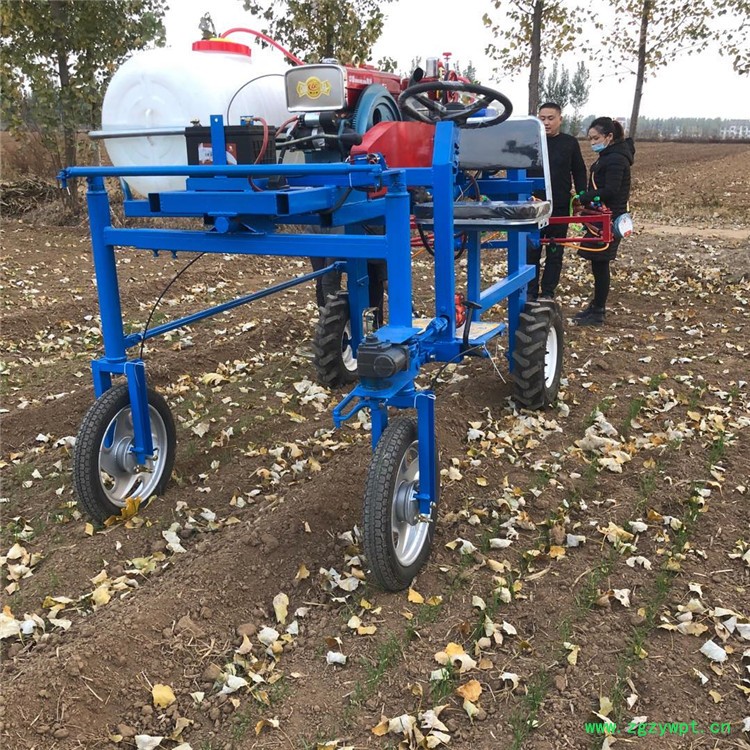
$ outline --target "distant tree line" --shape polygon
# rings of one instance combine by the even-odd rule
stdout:
[[[640,117],[638,127],[638,139],[653,140],[750,140],[750,119],[694,118],[685,117],[659,118],[648,118]],[[594,119],[594,115],[584,118],[581,129],[575,135],[584,136],[589,123]],[[626,129],[630,123],[624,117],[621,121]]]
[[[750,119],[742,120],[729,120],[718,118],[640,118],[639,125],[639,135],[643,138],[670,139],[681,138],[712,139],[750,139]]]

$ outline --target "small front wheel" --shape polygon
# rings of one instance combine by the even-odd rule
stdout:
[[[419,504],[416,497],[419,487],[419,450],[416,419],[412,417],[398,417],[391,422],[378,443],[368,470],[363,509],[363,536],[365,555],[375,582],[387,591],[398,591],[408,587],[428,558],[433,540],[437,510],[434,503],[430,521],[419,521]],[[436,461],[436,495],[439,480]]]
[[[321,312],[312,344],[315,365],[319,382],[323,385],[330,387],[351,384],[358,379],[356,355],[352,346],[349,300],[347,291],[340,291],[333,295],[329,295],[326,304]]]
[[[512,379],[515,385],[514,400],[519,407],[539,410],[556,402],[562,374],[563,352],[563,329],[562,318],[558,304],[552,301],[544,302],[528,302],[521,313],[514,342]]]
[[[73,465],[73,484],[81,508],[91,519],[100,524],[110,516],[119,514],[129,498],[138,497],[145,501],[152,496],[161,494],[169,480],[175,460],[176,432],[173,417],[165,400],[154,390],[148,389],[149,413],[154,454],[142,465],[138,464],[132,449],[134,442],[134,425],[127,382],[108,389],[90,408],[81,423],[76,441]]]

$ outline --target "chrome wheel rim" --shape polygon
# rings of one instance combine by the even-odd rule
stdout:
[[[356,371],[357,367],[357,361],[352,348],[351,341],[351,325],[349,321],[346,322],[342,335],[341,349],[342,351],[342,361],[344,366],[347,371],[352,372]]]
[[[98,468],[101,487],[110,502],[117,507],[123,507],[129,498],[137,496],[144,500],[148,499],[154,493],[163,473],[167,454],[167,431],[166,426],[160,414],[153,406],[149,405],[149,412],[154,453],[143,465],[139,465],[132,450],[134,442],[134,428],[131,407],[127,406],[120,410],[107,426],[99,451]]]
[[[423,549],[429,530],[429,522],[419,522],[419,504],[416,496],[419,484],[418,441],[413,441],[402,456],[395,478],[391,510],[391,532],[393,549],[400,565],[406,568],[415,562]]]
[[[554,326],[551,326],[548,332],[547,337],[544,364],[545,387],[550,388],[556,380],[559,346],[557,331]]]

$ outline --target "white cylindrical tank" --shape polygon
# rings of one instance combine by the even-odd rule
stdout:
[[[221,38],[195,42],[192,49],[161,48],[138,52],[121,66],[112,79],[105,94],[102,111],[102,131],[189,127],[196,120],[209,127],[211,115],[222,114],[226,125],[238,125],[242,116],[261,116],[272,126],[279,126],[290,116],[286,106],[283,70],[260,67],[252,61],[250,48]],[[163,135],[104,139],[108,154],[114,166],[138,166],[179,165],[188,163],[185,135]],[[172,177],[134,177],[127,180],[131,190],[144,195],[150,192],[185,189],[185,179]]]

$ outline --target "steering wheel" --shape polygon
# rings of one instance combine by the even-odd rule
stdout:
[[[399,97],[398,104],[405,115],[415,120],[430,124],[440,121],[451,121],[466,129],[478,129],[498,124],[508,119],[512,113],[512,104],[506,96],[495,90],[476,84],[467,83],[460,81],[431,81],[419,83],[404,90]],[[454,109],[424,94],[428,92],[446,92],[457,97],[463,94],[471,94],[479,97],[474,102],[459,109]],[[468,119],[489,106],[493,101],[503,106],[500,114],[490,120],[473,123],[467,123]],[[414,107],[415,101],[427,109],[427,113]]]

